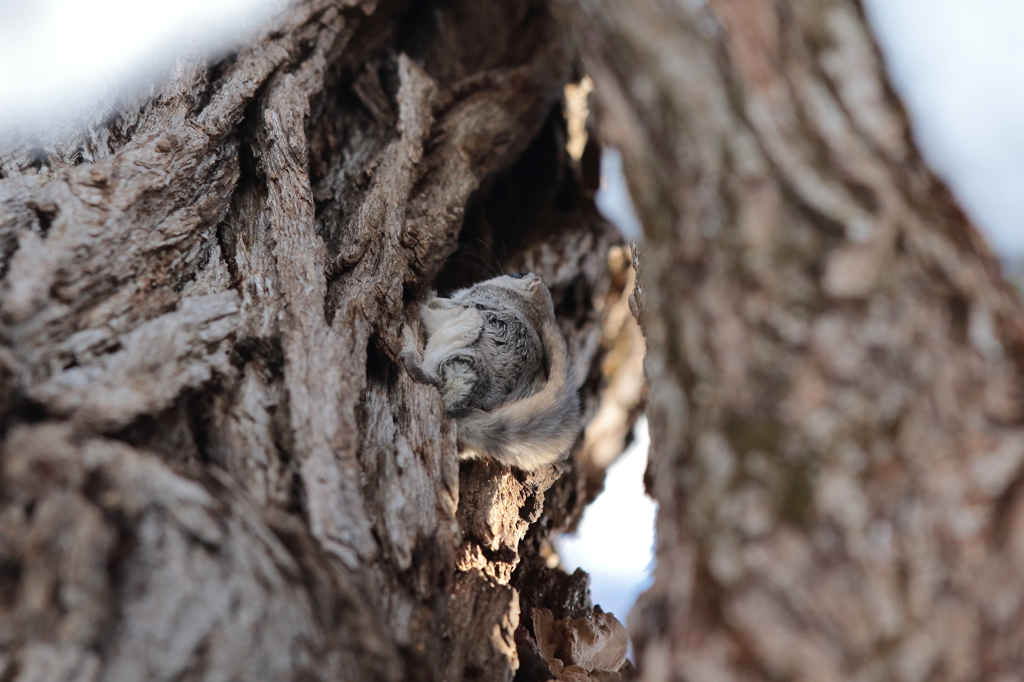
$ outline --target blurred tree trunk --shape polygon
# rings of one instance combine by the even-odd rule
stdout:
[[[113,103],[79,132],[5,142],[0,150],[0,363],[3,446],[0,473],[0,680],[499,680],[547,678],[522,640],[529,607],[549,607],[556,618],[589,616],[586,575],[565,576],[548,568],[542,555],[548,535],[574,522],[588,494],[584,468],[572,462],[528,475],[481,462],[460,466],[437,391],[411,382],[396,362],[403,322],[416,323],[415,308],[432,285],[446,290],[507,271],[534,270],[549,283],[593,413],[600,384],[601,301],[609,300],[608,253],[617,238],[595,212],[579,166],[565,152],[562,87],[575,77],[573,57],[546,4],[538,0],[403,2],[303,0],[284,10],[269,29],[226,59],[185,61],[151,97]]]
[[[595,87],[603,139],[620,147],[647,239],[640,249],[637,305],[648,343],[649,416],[653,442],[647,485],[660,504],[656,580],[630,618],[642,680],[902,680],[1020,680],[1024,672],[1024,419],[1021,385],[1024,321],[1017,296],[1003,281],[996,260],[913,146],[904,112],[889,86],[860,6],[851,0],[715,0],[695,2],[564,0],[558,4],[573,24]]]

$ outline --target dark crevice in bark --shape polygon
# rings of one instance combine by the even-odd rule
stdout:
[[[289,479],[290,484],[288,492],[288,499],[286,509],[287,513],[308,523],[308,510],[306,489],[301,476],[292,468],[292,474]]]
[[[446,293],[507,272],[520,254],[534,244],[549,239],[557,231],[571,229],[572,213],[585,204],[596,217],[591,201],[582,194],[580,184],[568,162],[565,146],[565,125],[560,105],[553,109],[540,133],[512,166],[506,171],[484,184],[469,202],[455,252],[434,282],[434,289]],[[553,290],[552,294],[558,306],[560,290]],[[558,309],[560,315],[566,311]]]
[[[381,152],[398,136],[395,128],[379,120],[356,91],[356,85],[361,68],[372,68],[389,75],[377,81],[381,88],[375,91],[375,101],[382,100],[385,107],[393,107],[398,85],[394,82],[397,66],[395,55],[381,42],[388,39],[390,34],[364,36],[367,27],[351,38],[354,43],[363,43],[373,38],[367,62],[336,66],[329,85],[310,102],[311,114],[306,125],[309,144],[309,168],[318,232],[327,247],[328,257],[326,272],[331,291],[338,290],[336,279],[351,268],[365,253],[374,235],[359,228],[359,209],[365,192],[372,182]],[[325,302],[325,316],[329,324],[333,323],[335,307],[330,294]]]
[[[212,97],[224,87],[224,79],[237,64],[238,52],[234,51],[222,55],[208,66],[205,80],[206,84],[194,106],[194,110],[198,112],[204,111],[210,102]]]
[[[112,531],[112,541],[107,551],[104,563],[105,578],[114,597],[111,604],[112,612],[105,621],[100,624],[105,630],[115,628],[118,620],[117,612],[124,602],[121,598],[127,596],[125,592],[132,584],[134,577],[131,562],[133,556],[138,547],[138,538],[134,521],[123,509],[111,508],[103,504],[104,499],[117,494],[117,486],[102,471],[92,471],[87,474],[81,488],[81,494],[100,510]],[[97,648],[102,654],[110,640],[101,632],[96,632],[94,638],[98,643]]]
[[[14,600],[23,569],[23,565],[21,561],[13,557],[6,557],[0,563],[0,609],[9,610],[14,606]]]
[[[516,642],[519,659],[519,667],[512,682],[546,682],[557,679],[552,674],[547,663],[540,653],[534,640],[522,628],[516,631]]]
[[[247,337],[239,340],[233,347],[232,362],[240,370],[245,363],[258,363],[261,368],[267,371],[270,378],[276,381],[283,379],[285,362],[280,338]]]
[[[196,431],[202,411],[200,406],[194,405],[206,394],[189,392],[181,396],[175,403],[159,414],[153,415],[143,415],[125,427],[109,435],[114,439],[123,441],[137,448],[152,451],[169,463],[180,465],[198,465],[206,459],[199,445],[199,439]]]
[[[449,87],[472,74],[483,73],[494,69],[525,64],[544,48],[543,41],[551,36],[553,26],[547,4],[538,0],[492,5],[445,0],[425,0],[415,4],[399,24],[395,45],[422,64],[427,72],[444,87]]]
[[[258,231],[263,225],[259,215],[264,211],[267,192],[267,178],[260,162],[258,150],[254,141],[260,124],[258,119],[263,98],[259,96],[265,86],[262,86],[253,99],[245,108],[239,128],[237,149],[239,174],[230,202],[227,214],[216,228],[215,235],[221,250],[221,256],[230,274],[232,287],[237,289],[242,286],[245,279],[239,269],[238,246],[239,234],[246,240],[245,249],[251,249],[254,242],[265,237]],[[255,295],[255,291],[248,294]]]
[[[992,528],[990,534],[991,543],[998,549],[1005,550],[1012,539],[1013,532],[1020,532],[1015,526],[1024,494],[1024,470],[1017,472],[1013,478],[1007,484],[1004,491],[996,500],[993,511]]]
[[[221,385],[214,389],[209,388],[193,397],[186,394],[185,398],[189,399],[185,407],[185,418],[196,449],[198,462],[204,464],[214,464],[222,467],[222,462],[215,461],[220,458],[216,456],[210,451],[210,429],[213,428],[206,416],[211,413],[217,400],[224,389]]]
[[[372,334],[366,347],[366,373],[368,389],[381,389],[389,393],[393,392],[396,388],[400,369],[392,359],[391,355],[383,345],[379,335]]]
[[[21,666],[18,661],[14,661],[8,667],[0,676],[0,682],[13,682],[18,676],[21,671]]]
[[[37,204],[32,207],[38,222],[38,232],[41,238],[45,238],[48,234],[53,221],[57,218],[59,212],[56,207],[44,207]]]
[[[528,558],[521,562],[514,573],[511,584],[518,589],[528,587],[522,594],[521,605],[524,614],[528,616],[530,608],[550,608],[556,619],[586,617],[593,607],[590,594],[590,579],[588,574],[580,568],[569,574],[560,569],[554,569],[547,567],[539,553],[527,552]],[[535,636],[530,618],[524,617],[522,627]],[[539,535],[531,533],[523,541],[529,545],[538,541]]]
[[[5,394],[0,411],[0,436],[4,436],[15,426],[19,424],[39,424],[47,420],[49,416],[46,406],[26,395],[21,387],[8,388],[4,386]],[[17,382],[13,376],[8,375],[3,377],[4,381]]]
[[[29,151],[30,162],[28,167],[40,172],[44,166],[49,166],[49,160],[48,155],[45,150],[40,147],[35,147]]]

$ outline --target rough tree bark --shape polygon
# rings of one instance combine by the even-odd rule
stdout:
[[[291,6],[266,33],[226,61],[185,63],[153,97],[117,104],[87,130],[0,152],[0,345],[3,452],[0,470],[0,680],[228,679],[543,680],[550,677],[532,636],[547,657],[574,617],[602,621],[588,603],[585,578],[547,569],[546,536],[571,524],[595,485],[584,460],[529,476],[480,463],[460,466],[434,391],[411,383],[395,365],[401,326],[429,286],[447,288],[486,277],[494,266],[538,271],[551,284],[594,411],[600,380],[596,371],[610,232],[592,211],[587,169],[565,157],[560,88],[575,77],[573,50],[544,2],[309,2]],[[1020,390],[1024,313],[980,238],[918,156],[859,7],[851,0],[716,0],[696,2],[557,0],[596,84],[601,134],[622,149],[646,234],[636,306],[647,332],[653,453],[647,486],[660,503],[657,578],[631,619],[644,680],[1013,680],[1024,670],[1024,404]]]
[[[637,306],[648,343],[647,369],[652,448],[647,487],[659,503],[656,580],[630,618],[642,680],[902,680],[1021,680],[1024,672],[1024,408],[1021,386],[1024,351],[1024,313],[985,244],[918,155],[859,6],[852,0],[711,0],[707,2],[565,0],[557,4],[574,24],[595,89],[603,137],[620,147],[648,238],[641,249]]]
[[[591,617],[586,575],[566,576],[546,566],[546,537],[574,522],[591,489],[580,459],[529,475],[481,462],[460,466],[436,390],[412,383],[396,364],[403,326],[431,286],[447,289],[506,271],[532,270],[548,282],[579,370],[588,412],[594,412],[600,387],[601,304],[622,293],[609,285],[608,254],[617,237],[595,213],[582,167],[566,154],[561,89],[575,77],[573,55],[544,2],[304,0],[291,5],[259,36],[225,60],[184,60],[152,96],[114,103],[83,130],[5,143],[0,154],[0,406],[4,442],[0,472],[0,680],[499,680],[547,678],[520,613],[547,606],[555,619]]]

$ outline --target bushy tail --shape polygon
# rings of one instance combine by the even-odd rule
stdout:
[[[541,390],[523,399],[509,403],[489,412],[475,411],[459,419],[458,436],[460,454],[467,458],[489,457],[524,470],[533,470],[562,458],[572,446],[580,430],[579,403],[572,369],[569,364],[566,344],[554,322],[546,320],[541,329],[541,338],[551,362],[547,381]]]

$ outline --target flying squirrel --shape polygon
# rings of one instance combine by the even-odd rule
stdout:
[[[565,341],[557,325],[551,295],[539,276],[530,273],[499,276],[455,292],[448,298],[430,297],[419,309],[427,340],[422,359],[411,331],[407,331],[401,358],[412,380],[439,388],[447,415],[457,421],[459,454],[465,458],[488,458],[529,471],[565,458],[581,427],[576,384]]]

